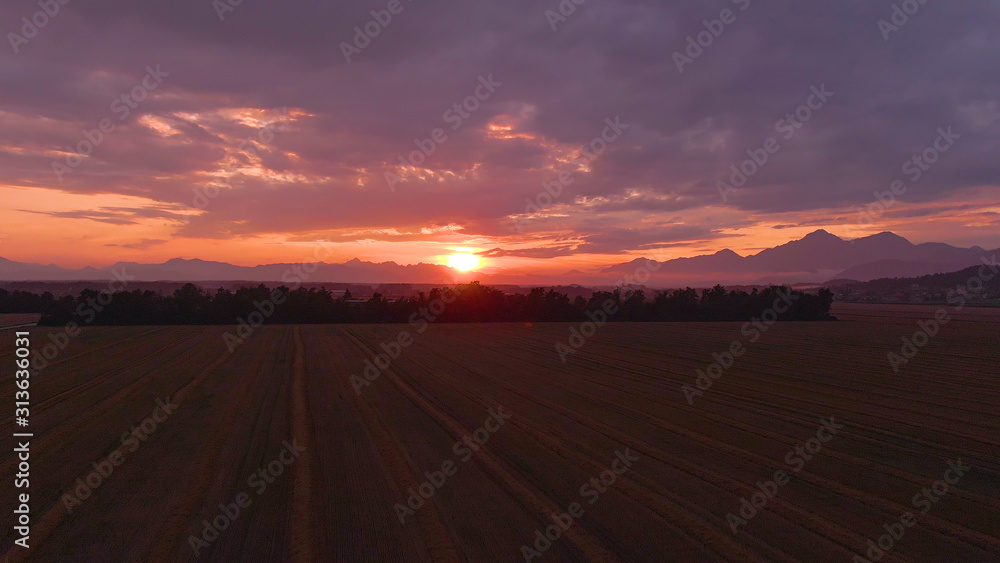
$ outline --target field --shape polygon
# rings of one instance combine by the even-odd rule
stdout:
[[[14,314],[0,314],[0,328],[23,326],[26,326],[36,324],[39,320],[41,315],[29,313],[27,314],[22,314],[16,313]]]
[[[840,323],[775,323],[753,343],[737,323],[606,324],[561,363],[554,344],[568,341],[571,324],[429,325],[423,334],[406,325],[311,325],[260,327],[230,354],[221,335],[232,327],[88,327],[31,380],[31,514],[30,561],[525,561],[524,545],[540,554],[534,561],[851,561],[891,529],[899,533],[880,561],[987,561],[1000,555],[1000,309],[951,311],[948,322],[895,373],[886,357],[935,313],[934,307],[842,305],[833,310]],[[0,331],[5,432],[13,432],[13,331]],[[404,333],[413,339],[376,378],[364,379],[365,362]],[[13,438],[7,438],[0,475],[6,485],[0,508],[9,520],[15,508]],[[939,497],[933,487],[959,458],[969,468]],[[20,561],[25,555],[8,520],[3,527],[6,557]],[[695,381],[714,361],[723,372],[700,390]],[[30,328],[35,352],[58,330]],[[554,540],[537,538],[564,513],[565,532],[555,523]],[[737,340],[746,351],[729,364],[724,355]],[[912,525],[893,527],[907,511],[915,517]],[[687,400],[682,385],[701,391]],[[780,470],[789,480],[770,487]],[[430,500],[416,502],[423,483]]]

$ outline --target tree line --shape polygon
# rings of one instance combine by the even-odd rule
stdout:
[[[75,296],[56,298],[49,292],[38,294],[0,289],[0,313],[41,313],[41,326],[57,326],[72,322],[96,325],[163,325],[236,324],[255,312],[269,324],[370,323],[412,323],[419,319],[437,322],[569,322],[586,321],[588,312],[613,311],[608,320],[641,322],[658,321],[750,321],[772,308],[780,312],[780,320],[801,321],[834,320],[829,314],[834,295],[826,288],[812,294],[777,286],[751,291],[727,291],[722,285],[700,291],[691,288],[653,292],[649,297],[643,289],[618,288],[612,291],[596,291],[589,299],[579,296],[574,299],[553,289],[535,288],[526,293],[506,294],[497,289],[473,283],[420,292],[406,299],[389,300],[377,293],[365,302],[352,299],[349,291],[339,296],[324,288],[269,288],[263,284],[234,290],[220,289],[213,293],[189,283],[168,295],[147,290],[109,292],[86,289]]]

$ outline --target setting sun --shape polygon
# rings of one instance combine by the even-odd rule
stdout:
[[[467,253],[456,253],[458,254],[453,254],[448,257],[448,265],[451,267],[460,271],[469,271],[478,267],[480,263],[480,258],[475,255]]]

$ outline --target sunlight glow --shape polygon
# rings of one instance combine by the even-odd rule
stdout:
[[[475,255],[467,253],[457,253],[449,256],[448,259],[448,265],[453,268],[463,272],[472,270],[476,268],[480,265],[480,258]]]

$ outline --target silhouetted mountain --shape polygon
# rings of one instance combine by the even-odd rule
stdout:
[[[975,263],[975,259],[965,260],[957,260],[946,263],[940,263],[898,260],[889,259],[873,262],[852,267],[842,271],[835,276],[836,279],[846,279],[862,281],[866,281],[884,278],[909,278],[934,274],[953,272],[968,267],[970,263]]]
[[[746,262],[751,271],[772,273],[773,272],[789,272],[812,271],[845,267],[855,262],[860,252],[854,245],[824,230],[818,230],[799,240],[792,241],[747,257]]]
[[[853,246],[862,253],[875,254],[895,253],[901,255],[912,251],[915,245],[905,238],[890,232],[882,232],[877,234],[857,239],[852,242]]]
[[[710,255],[682,258],[661,262],[650,285],[664,286],[690,284],[699,285],[718,283],[751,283],[760,284],[806,282],[820,282],[834,278],[846,278],[865,281],[881,277],[922,275],[956,270],[979,263],[980,258],[988,254],[982,247],[960,248],[941,243],[927,243],[915,245],[906,239],[891,232],[885,232],[849,241],[821,229],[811,233],[800,239],[743,258],[728,249]],[[606,272],[632,272],[646,261],[640,259],[606,269]]]
[[[744,257],[727,248],[716,253],[659,262],[646,285],[652,287],[712,286],[716,284],[784,284],[802,282],[816,283],[836,278],[846,278],[864,281],[882,277],[915,276],[957,270],[980,263],[981,258],[990,254],[980,247],[960,248],[941,243],[914,244],[893,233],[885,232],[851,241],[844,240],[824,230],[818,230],[802,238]],[[339,264],[322,263],[311,265],[288,263],[243,267],[222,262],[175,258],[160,264],[121,262],[105,268],[64,269],[58,266],[15,262],[0,258],[0,281],[43,280],[47,281],[108,280],[119,270],[139,281],[228,281],[232,280],[293,283],[304,282],[379,283],[453,283],[476,278],[488,283],[526,285],[548,285],[561,283],[612,284],[636,273],[651,262],[642,258],[589,273],[575,271],[560,275],[541,275],[525,270],[503,270],[489,275],[460,273],[448,267],[432,264],[400,265],[394,262],[373,263],[355,259]]]
[[[990,254],[990,259],[982,260],[979,264],[956,271],[910,277],[897,277],[881,278],[863,282],[845,279],[832,280],[823,285],[833,289],[839,300],[852,301],[889,302],[948,302],[953,305],[966,302],[979,303],[991,303],[1000,298],[1000,262],[993,257],[1000,259],[1000,249]]]
[[[673,259],[665,262],[660,262],[661,266],[667,266],[671,273],[699,275],[714,274],[726,274],[742,272],[746,259],[730,249],[724,249],[713,254]],[[609,267],[601,272],[606,273],[633,274],[641,267],[645,266],[649,261],[643,257],[629,262]],[[664,272],[657,270],[658,274]]]
[[[195,259],[172,259],[160,264],[145,264],[133,262],[119,262],[105,268],[64,269],[58,266],[21,263],[0,258],[0,280],[16,281],[29,280],[63,281],[90,280],[111,280],[116,272],[122,272],[138,281],[213,281],[234,280],[293,283],[331,281],[350,283],[454,283],[459,275],[455,270],[444,266],[425,263],[402,266],[394,262],[374,263],[354,259],[341,264],[316,263],[304,265],[300,263],[272,264],[249,267]]]

